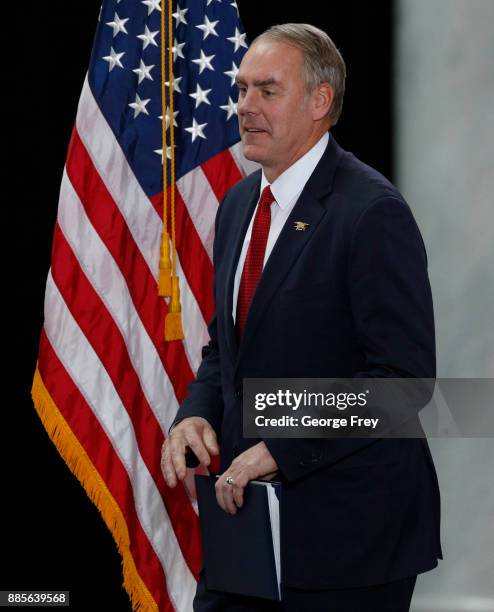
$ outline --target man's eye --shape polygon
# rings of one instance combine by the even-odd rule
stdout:
[[[270,90],[263,90],[263,94],[267,97],[270,97],[274,95],[274,94],[275,93]]]

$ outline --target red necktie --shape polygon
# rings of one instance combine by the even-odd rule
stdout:
[[[275,200],[273,196],[269,185],[264,188],[259,201],[253,225],[251,237],[242,273],[239,289],[237,304],[237,313],[236,322],[239,338],[241,338],[253,296],[263,269],[263,264],[270,227],[271,221],[271,204]]]

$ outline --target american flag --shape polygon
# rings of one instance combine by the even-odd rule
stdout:
[[[64,171],[45,299],[45,317],[32,393],[36,409],[58,450],[100,510],[122,555],[124,582],[135,610],[191,610],[201,559],[198,518],[193,496],[186,486],[167,489],[160,468],[160,448],[200,362],[202,346],[207,343],[207,325],[213,314],[213,289],[212,246],[216,209],[226,190],[252,169],[240,152],[234,79],[247,44],[234,0],[181,0],[172,6],[158,0],[105,0],[101,10],[89,70],[83,87]],[[168,53],[170,42],[173,60],[174,113],[167,107],[165,117],[168,135],[173,124],[175,136],[176,218],[177,273],[180,283],[184,341],[164,342],[164,323],[169,300],[158,296],[157,287],[163,208],[163,159],[172,170],[170,140],[164,152],[162,136],[162,88],[161,53]],[[173,12],[173,40],[162,34],[161,11]]]

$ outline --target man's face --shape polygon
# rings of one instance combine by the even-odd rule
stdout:
[[[238,113],[240,132],[245,157],[262,165],[270,183],[300,157],[314,144],[314,133],[321,128],[314,120],[311,110],[311,95],[307,94],[303,65],[303,55],[299,49],[281,42],[262,40],[253,45],[244,56],[236,79],[239,88]]]

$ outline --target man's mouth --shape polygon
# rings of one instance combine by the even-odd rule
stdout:
[[[249,133],[259,133],[264,132],[266,131],[261,129],[255,128],[244,128],[245,131]]]

